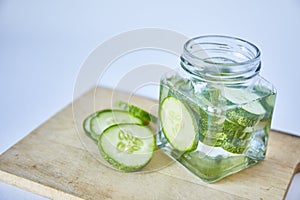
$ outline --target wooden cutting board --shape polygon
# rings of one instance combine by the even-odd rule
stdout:
[[[8,183],[52,199],[279,199],[283,198],[294,173],[300,169],[300,138],[271,130],[268,150],[266,160],[254,166],[212,184],[206,184],[177,163],[170,159],[157,149],[152,160],[142,171],[133,173],[122,173],[111,168],[102,159],[95,144],[85,135],[82,129],[82,120],[96,109],[111,108],[114,99],[121,99],[135,104],[149,111],[157,111],[157,102],[144,98],[103,88],[96,88],[91,90],[58,113],[0,156],[0,181]]]

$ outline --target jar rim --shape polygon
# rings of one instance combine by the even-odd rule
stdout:
[[[253,55],[252,57],[244,61],[232,63],[226,63],[227,68],[228,67],[233,66],[248,65],[252,63],[254,63],[260,60],[261,53],[258,47],[252,43],[243,39],[231,36],[221,35],[202,35],[204,36],[200,36],[189,39],[184,45],[183,50],[184,48],[184,54],[185,54],[193,59],[199,60],[209,65],[214,64],[214,65],[217,63],[207,60],[206,60],[194,55],[189,49],[190,46],[197,41],[201,42],[202,40],[203,42],[207,39],[211,39],[209,43],[214,43],[220,45],[220,44],[213,40],[216,39],[221,39],[224,44],[226,39],[229,42],[234,42],[244,44],[244,46],[248,46],[254,50],[254,52],[247,48]]]

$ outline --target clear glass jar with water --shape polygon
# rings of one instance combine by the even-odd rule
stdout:
[[[256,46],[242,39],[224,36],[204,36],[194,38],[186,42],[180,61],[181,66],[178,71],[165,74],[160,81],[159,118],[159,127],[157,137],[157,146],[171,157],[179,162],[189,170],[206,182],[213,182],[231,174],[237,172],[257,163],[265,158],[276,95],[276,91],[273,85],[259,75],[261,67],[260,52]]]

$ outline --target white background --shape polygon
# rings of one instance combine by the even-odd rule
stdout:
[[[257,0],[247,1],[219,1],[215,0],[205,1],[99,1],[79,1],[63,0],[59,1],[27,0],[0,0],[0,89],[1,93],[0,108],[0,153],[3,152],[65,106],[72,101],[73,89],[80,66],[95,47],[110,38],[120,33],[134,29],[148,27],[154,27],[173,30],[190,37],[209,34],[217,34],[234,36],[246,39],[257,45],[262,52],[262,75],[276,86],[278,93],[272,128],[300,136],[299,115],[300,90],[299,92],[300,72],[300,1],[294,0],[276,1],[272,0],[264,1]],[[29,199],[36,198],[20,193],[12,194],[14,190],[0,183],[0,199]],[[104,82],[108,87],[119,78],[111,72],[111,81]],[[158,94],[147,94],[155,99]],[[175,63],[171,59],[169,63]]]

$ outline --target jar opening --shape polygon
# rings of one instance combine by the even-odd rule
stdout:
[[[260,64],[260,50],[253,44],[244,40],[237,38],[226,36],[211,35],[213,36],[202,36],[191,39],[185,43],[183,53],[181,57],[181,64],[184,69],[189,72],[204,79],[216,81],[238,81],[251,78],[255,76],[259,73],[261,65]]]

